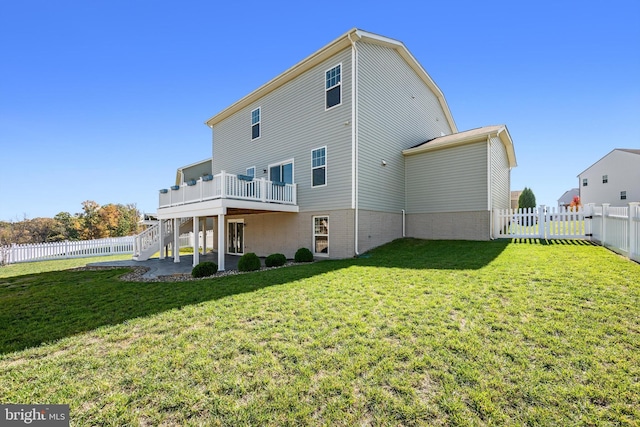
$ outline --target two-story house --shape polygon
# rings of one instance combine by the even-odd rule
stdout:
[[[629,202],[640,202],[640,149],[614,149],[578,175],[580,198],[583,205],[590,203],[601,204],[607,203],[613,206],[628,206]]]
[[[318,257],[342,258],[355,256],[374,247],[404,236],[432,239],[458,239],[487,240],[492,238],[492,209],[510,207],[510,171],[516,164],[512,140],[506,127],[499,124],[459,133],[443,93],[402,42],[354,28],[206,121],[213,133],[211,170],[201,170],[208,160],[180,169],[175,187],[161,190],[158,214],[162,226],[145,236],[134,257],[144,259],[145,247],[150,251],[176,241],[181,227],[190,226],[196,234],[211,223],[215,236],[212,248],[217,249],[219,269],[224,270],[224,253],[240,254],[251,251],[263,256],[277,252],[291,258],[298,248],[307,247]]]

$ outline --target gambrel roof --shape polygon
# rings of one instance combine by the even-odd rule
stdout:
[[[394,49],[404,59],[420,78],[433,92],[436,96],[448,123],[453,132],[457,132],[457,128],[443,93],[428,74],[401,41],[378,35],[354,28],[287,70],[265,84],[207,120],[205,124],[211,127],[233,114],[287,83],[308,70],[360,40],[364,42],[380,45]]]
[[[497,136],[505,146],[510,168],[517,166],[513,144],[512,140],[506,125],[495,125],[482,127],[439,137],[426,141],[403,151],[403,155],[407,156],[424,152],[442,149],[460,145],[474,143],[487,140],[490,136]]]

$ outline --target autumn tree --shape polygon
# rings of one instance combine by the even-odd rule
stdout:
[[[572,201],[569,206],[571,211],[575,211],[579,209],[582,206],[580,198],[578,195],[575,195],[572,200]]]
[[[84,240],[100,239],[101,238],[107,237],[107,231],[106,227],[102,221],[102,218],[100,214],[100,206],[96,201],[87,200],[82,203],[83,212],[79,214],[80,222],[80,237]]]

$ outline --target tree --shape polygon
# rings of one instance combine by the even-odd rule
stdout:
[[[525,187],[522,192],[520,196],[518,201],[518,205],[519,209],[534,208],[536,207],[536,201],[535,196],[533,192],[530,188]]]
[[[73,216],[67,212],[59,212],[54,218],[57,224],[55,229],[55,233],[51,241],[79,240],[80,234],[80,221],[78,215]]]
[[[82,240],[87,240],[98,239],[106,237],[108,233],[100,215],[100,205],[94,201],[89,200],[82,202],[83,212],[79,215],[81,228],[80,232]]]

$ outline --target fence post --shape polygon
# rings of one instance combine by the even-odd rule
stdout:
[[[540,205],[538,209],[538,237],[541,238],[546,239],[547,233],[546,224],[545,205]]]
[[[601,240],[602,246],[606,247],[606,217],[607,219],[610,204],[609,203],[605,203],[603,204],[602,205],[602,212],[601,233]]]
[[[628,255],[629,258],[634,259],[635,254],[638,253],[639,248],[637,247],[638,241],[636,237],[637,235],[637,222],[634,218],[639,213],[640,202],[629,202],[628,217],[629,222],[628,231],[629,242],[628,246],[629,250]]]

